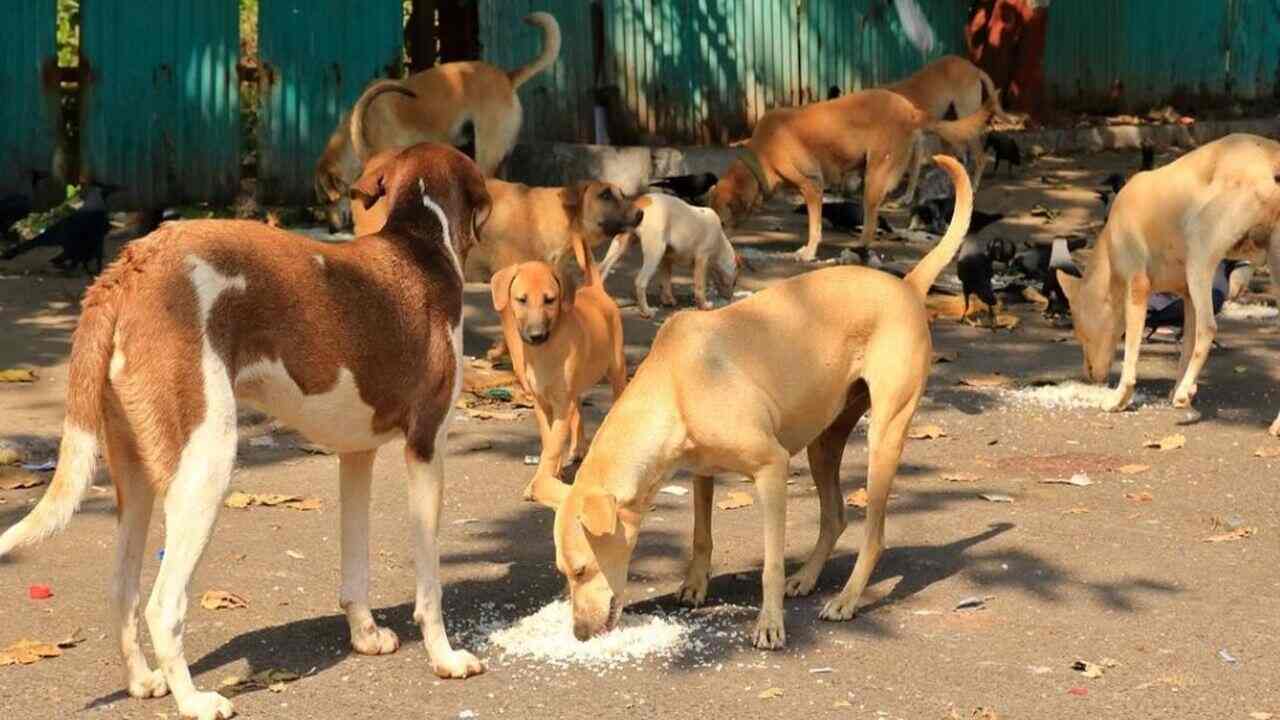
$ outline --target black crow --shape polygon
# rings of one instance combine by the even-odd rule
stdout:
[[[1109,215],[1109,210],[1114,197],[1127,182],[1128,178],[1119,172],[1108,175],[1103,181],[1101,188],[1096,191],[1097,195],[1104,206],[1104,216]],[[1154,155],[1155,149],[1153,145],[1144,141],[1141,146],[1142,159],[1139,171],[1148,171],[1154,169]]]
[[[864,219],[862,201],[835,201],[822,203],[822,217],[835,228],[857,235],[861,230]],[[877,229],[892,234],[894,231],[883,215],[877,218]],[[794,214],[807,214],[807,206],[802,204],[795,207]]]
[[[1079,276],[1080,272],[1071,259],[1070,253],[1085,246],[1088,241],[1082,237],[1070,240],[1059,238],[1050,245],[1027,243],[1026,248],[1014,256],[1010,263],[1010,268],[1021,273],[1030,279],[1040,281],[1042,285],[1042,293],[1049,302],[1045,312],[1046,316],[1060,316],[1069,313],[1069,307],[1056,275],[1056,270],[1060,269],[1069,274]]]
[[[938,235],[944,234],[949,226],[950,219],[954,211],[955,199],[954,195],[944,198],[935,198],[919,203],[911,209],[911,227],[922,227],[928,232]],[[1002,213],[988,213],[978,210],[974,210],[971,217],[969,233],[976,234],[986,227],[1004,218]]]
[[[840,87],[836,85],[831,85],[828,90],[826,99],[829,100],[837,98],[841,96],[842,92]]]
[[[89,275],[89,261],[96,261],[96,272],[101,272],[103,263],[105,237],[110,227],[105,201],[106,196],[120,188],[103,184],[87,184],[85,188],[85,194],[82,206],[66,217],[52,225],[35,238],[12,247],[0,257],[4,260],[12,259],[34,248],[60,246],[63,252],[50,262],[62,269],[70,269],[79,266]]]
[[[997,300],[991,282],[993,274],[993,261],[1001,260],[1006,262],[1014,256],[1012,244],[1002,239],[987,241],[970,235],[965,240],[957,256],[957,272],[962,285],[962,290],[964,297],[964,308],[960,320],[963,322],[968,312],[971,294],[975,294],[988,306],[992,331],[996,330],[996,308]]]
[[[998,171],[1001,161],[1006,161],[1007,175],[1012,175],[1014,165],[1021,167],[1022,159],[1019,145],[1012,137],[1004,133],[994,131],[987,134],[983,150],[990,150],[994,153],[996,160],[992,170],[993,174]]]
[[[718,182],[718,177],[712,172],[687,175],[671,176],[651,182],[649,186],[664,189],[686,201],[692,203],[704,196]]]
[[[1154,293],[1149,298],[1147,305],[1146,325],[1147,333],[1143,340],[1149,339],[1158,330],[1163,327],[1178,328],[1177,338],[1182,338],[1185,317],[1184,302],[1180,296],[1167,293]],[[1214,275],[1211,296],[1213,312],[1215,316],[1220,312],[1227,299],[1229,288],[1229,275],[1242,263],[1238,261],[1224,260],[1218,267]]]

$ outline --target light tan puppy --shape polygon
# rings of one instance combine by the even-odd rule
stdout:
[[[956,55],[946,55],[928,64],[909,77],[884,88],[904,96],[934,120],[942,120],[953,107],[957,117],[965,117],[983,108],[983,95],[997,98],[993,110],[996,117],[1004,117],[1005,113],[999,104],[997,91],[989,75],[967,59]],[[968,156],[974,167],[972,185],[975,191],[980,187],[987,160],[980,136],[975,136],[965,144]],[[909,203],[913,201],[922,168],[929,158],[924,147],[925,140],[922,135],[918,140],[904,202]]]
[[[695,523],[692,555],[680,597],[694,606],[704,601],[710,572],[712,476],[723,472],[753,477],[764,518],[763,601],[753,639],[757,648],[781,648],[785,643],[783,596],[809,594],[846,523],[837,473],[848,435],[870,407],[866,537],[850,580],[838,597],[827,603],[820,615],[833,621],[851,618],[883,548],[885,509],[907,432],[928,378],[932,352],[925,293],[959,248],[969,224],[973,196],[962,166],[954,158],[938,156],[958,189],[955,215],[947,234],[904,280],[865,267],[838,267],[804,273],[718,311],[678,313],[661,328],[647,357],[597,433],[572,486],[540,480],[534,497],[557,509],[554,530],[557,566],[568,578],[576,637],[585,639],[615,627],[624,606],[628,567],[642,520],[659,488],[679,469],[695,474]],[[784,581],[786,498],[789,457],[806,447],[821,503],[821,531],[816,545],[801,571]]]
[[[1128,181],[1116,197],[1083,280],[1059,271],[1057,276],[1070,304],[1075,332],[1084,352],[1084,375],[1095,383],[1106,382],[1120,335],[1125,337],[1124,363],[1120,382],[1104,409],[1115,412],[1126,408],[1133,394],[1149,293],[1164,292],[1183,296],[1186,311],[1179,377],[1171,397],[1174,407],[1190,407],[1197,390],[1197,378],[1207,358],[1217,328],[1212,306],[1212,277],[1223,258],[1258,260],[1267,254],[1274,276],[1280,261],[1280,142],[1253,135],[1233,134],[1203,146],[1156,170],[1141,172]],[[1269,430],[1280,436],[1280,416]]]
[[[474,129],[475,161],[485,176],[492,176],[514,145],[522,123],[522,108],[517,92],[520,86],[552,65],[557,59],[561,43],[559,26],[554,17],[546,12],[535,12],[525,17],[524,22],[542,29],[543,49],[537,58],[522,67],[508,71],[482,61],[457,62],[440,65],[395,82],[411,92],[412,96],[386,98],[369,109],[367,122],[369,143],[374,152],[400,148],[427,141],[461,145],[469,139],[463,135],[468,126]],[[334,204],[344,200],[345,189],[360,174],[362,163],[350,142],[352,113],[342,116],[316,166],[315,181],[318,198]]]
[[[718,215],[711,209],[689,205],[673,195],[653,193],[637,198],[635,205],[644,212],[643,220],[632,232],[618,234],[614,239],[601,265],[601,274],[606,280],[616,264],[627,251],[633,238],[639,238],[644,261],[635,279],[636,298],[641,317],[650,318],[655,314],[647,301],[647,287],[654,274],[661,268],[662,304],[669,306],[676,305],[671,282],[672,267],[677,263],[693,266],[694,297],[700,309],[712,309],[706,293],[708,275],[723,299],[730,300],[736,282],[738,263],[734,248],[725,234]]]
[[[259,407],[339,454],[342,586],[340,596],[357,653],[390,654],[400,645],[394,631],[376,624],[369,605],[368,518],[374,454],[384,443],[403,438],[418,578],[414,616],[421,626],[433,670],[442,677],[464,677],[484,670],[475,656],[451,647],[443,623],[438,539],[445,439],[462,382],[462,263],[488,205],[481,175],[468,157],[445,145],[419,145],[404,150],[377,175],[365,175],[352,191],[366,201],[385,195],[394,209],[384,232],[339,245],[321,243],[253,222],[212,220],[167,223],[147,237],[132,242],[86,293],[71,352],[66,414],[56,473],[49,490],[28,516],[0,536],[0,556],[65,527],[93,482],[99,450],[104,453],[116,491],[119,524],[113,596],[115,632],[131,696],[142,698],[173,694],[181,717],[216,720],[233,716],[232,703],[218,693],[197,691],[182,649],[188,584],[211,535],[229,485],[237,451],[237,405]],[[145,615],[160,668],[151,670],[138,640],[139,578],[154,501],[163,497],[165,552]]]
[[[522,385],[534,397],[542,444],[539,466],[525,490],[525,499],[532,500],[535,484],[544,476],[558,483],[566,449],[571,463],[580,460],[587,446],[580,410],[580,395],[608,375],[616,403],[627,383],[621,316],[615,303],[605,291],[589,255],[579,247],[579,262],[588,268],[586,284],[575,289],[573,282],[545,262],[527,262],[507,267],[492,277],[491,288],[494,307],[500,314],[505,342],[511,353],[514,371]]]
[[[802,194],[808,210],[808,243],[796,253],[799,261],[814,261],[822,235],[822,195],[826,185],[843,183],[851,172],[863,171],[864,224],[858,249],[868,250],[876,229],[879,210],[886,194],[897,185],[910,159],[914,142],[921,131],[935,132],[953,145],[960,146],[979,136],[999,101],[993,94],[981,110],[956,121],[936,121],[902,95],[888,90],[872,89],[797,108],[781,108],[769,111],[758,123],[741,156],[711,191],[710,205],[719,214],[725,226],[731,227],[758,209],[780,184],[792,186]]]

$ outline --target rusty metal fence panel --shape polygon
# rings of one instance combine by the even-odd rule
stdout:
[[[31,170],[51,173],[59,115],[56,50],[55,45],[55,5],[53,0],[8,0],[0,4],[4,14],[4,23],[0,25],[0,113],[0,192],[31,192]]]
[[[259,84],[260,112],[258,131],[258,196],[264,203],[314,203],[313,178],[315,164],[342,115],[348,112],[368,83],[376,78],[401,76],[403,31],[401,2],[354,0],[259,0]]]
[[[225,0],[191,0],[151,3],[142,12],[136,0],[83,0],[81,7],[81,99],[82,177],[119,184],[126,188],[113,201],[128,207],[151,207],[195,201],[230,201],[238,190],[240,155],[237,65],[239,28],[236,3]]]

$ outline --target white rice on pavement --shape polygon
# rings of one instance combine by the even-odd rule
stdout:
[[[1280,309],[1264,304],[1245,304],[1234,302],[1225,302],[1220,313],[1221,317],[1233,320],[1262,320],[1275,318],[1280,316]]]
[[[1003,390],[1002,394],[1014,404],[1025,406],[1032,405],[1050,409],[1068,410],[1075,409],[1100,409],[1110,398],[1113,389],[1108,386],[1087,384],[1077,381],[1067,381],[1058,384]],[[1131,407],[1143,406],[1151,401],[1151,396],[1141,391],[1135,391],[1131,403]]]

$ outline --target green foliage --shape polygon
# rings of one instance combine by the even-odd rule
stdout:
[[[78,67],[78,60],[80,36],[80,0],[57,0],[57,20],[56,41],[59,65],[65,67]]]

